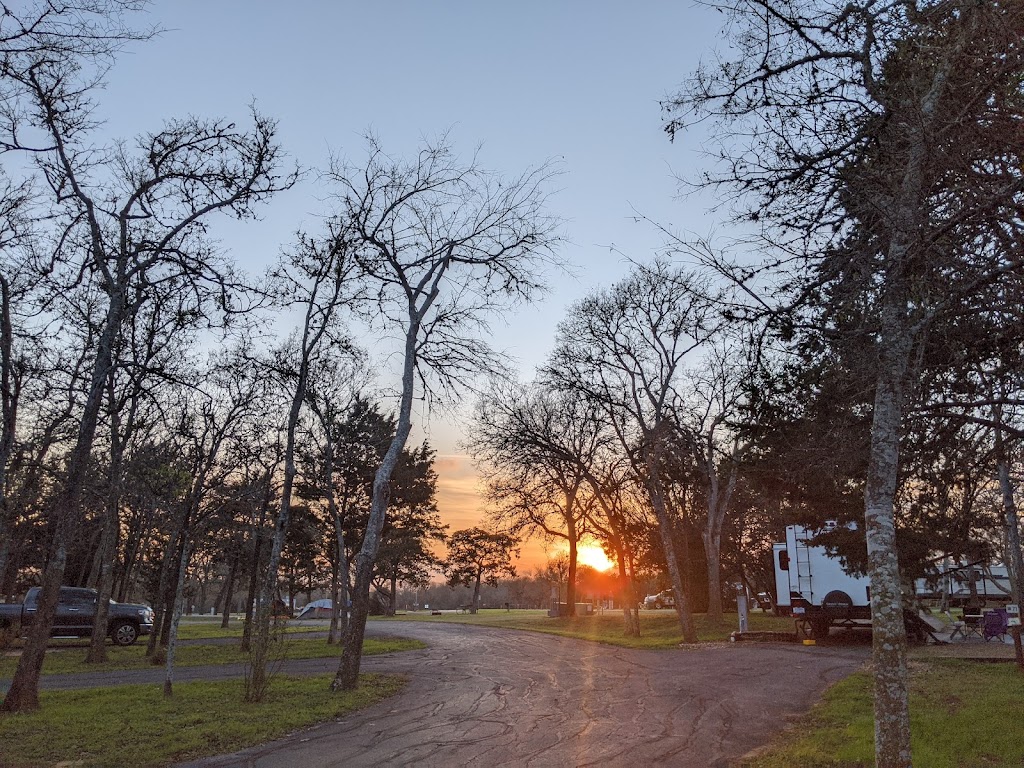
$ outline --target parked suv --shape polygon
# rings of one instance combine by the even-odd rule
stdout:
[[[73,636],[84,637],[91,636],[99,593],[91,589],[72,587],[60,587],[57,610],[51,636],[56,637]],[[115,644],[125,646],[133,644],[139,636],[149,634],[153,628],[153,610],[147,605],[117,603],[111,600],[108,611],[107,633]],[[33,587],[28,591],[22,604],[0,605],[0,629],[12,629],[20,634],[26,635],[35,618],[38,608],[40,587]]]

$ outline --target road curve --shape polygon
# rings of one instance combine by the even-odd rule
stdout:
[[[665,651],[639,651],[534,633],[438,623],[392,622],[368,625],[368,631],[422,639],[428,649],[364,659],[363,670],[404,673],[411,679],[404,692],[375,706],[258,747],[186,764],[189,768],[251,767],[255,768],[389,766],[608,766],[668,765],[700,768],[721,766],[768,741],[793,715],[808,709],[825,687],[860,667],[868,657],[868,647],[807,647],[783,644],[715,644]]]

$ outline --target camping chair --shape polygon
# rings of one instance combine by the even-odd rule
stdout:
[[[983,633],[984,639],[988,641],[994,638],[999,638],[1002,643],[1008,632],[1008,615],[1004,609],[995,609],[984,614]]]
[[[959,637],[966,640],[966,626],[964,621],[954,619],[948,609],[943,612],[943,613],[951,629],[949,637],[949,642],[954,642]]]
[[[984,627],[985,618],[980,608],[973,609],[977,613],[969,612],[970,608],[964,607],[963,618],[964,627],[963,634],[965,641],[970,635],[974,635],[981,639],[984,639]]]

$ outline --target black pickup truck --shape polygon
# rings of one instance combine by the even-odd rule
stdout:
[[[61,586],[55,621],[50,636],[57,637],[75,636],[80,637],[91,636],[98,598],[97,592],[91,589]],[[108,611],[108,633],[114,643],[123,646],[131,645],[142,635],[147,635],[153,630],[153,610],[146,605],[111,602]],[[22,604],[0,604],[0,630],[11,629],[20,634],[26,634],[33,621],[37,611],[40,587],[33,587],[28,591]]]

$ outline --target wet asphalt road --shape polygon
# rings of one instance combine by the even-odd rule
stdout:
[[[769,741],[792,715],[806,711],[828,685],[860,667],[868,659],[870,648],[749,643],[707,645],[668,651],[637,651],[532,633],[439,623],[390,622],[368,626],[368,631],[418,638],[429,644],[427,649],[364,659],[363,671],[403,673],[411,680],[402,693],[375,706],[261,746],[187,764],[198,767],[252,766],[261,768],[387,766],[634,766],[647,765],[719,767]],[[333,671],[335,659],[290,663],[287,672]],[[180,669],[179,681],[192,674],[209,678],[209,671]],[[217,674],[237,674],[241,672],[220,668]]]

